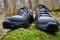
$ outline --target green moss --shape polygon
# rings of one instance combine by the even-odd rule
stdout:
[[[26,29],[21,28],[19,29],[18,29],[14,31],[13,30],[10,34],[9,32],[9,35],[8,35],[1,40],[37,40],[36,35],[35,37],[34,32]]]
[[[56,36],[51,35],[41,31],[36,29],[31,30],[22,28],[20,28],[11,32],[1,40],[60,40],[60,32],[57,33]]]

